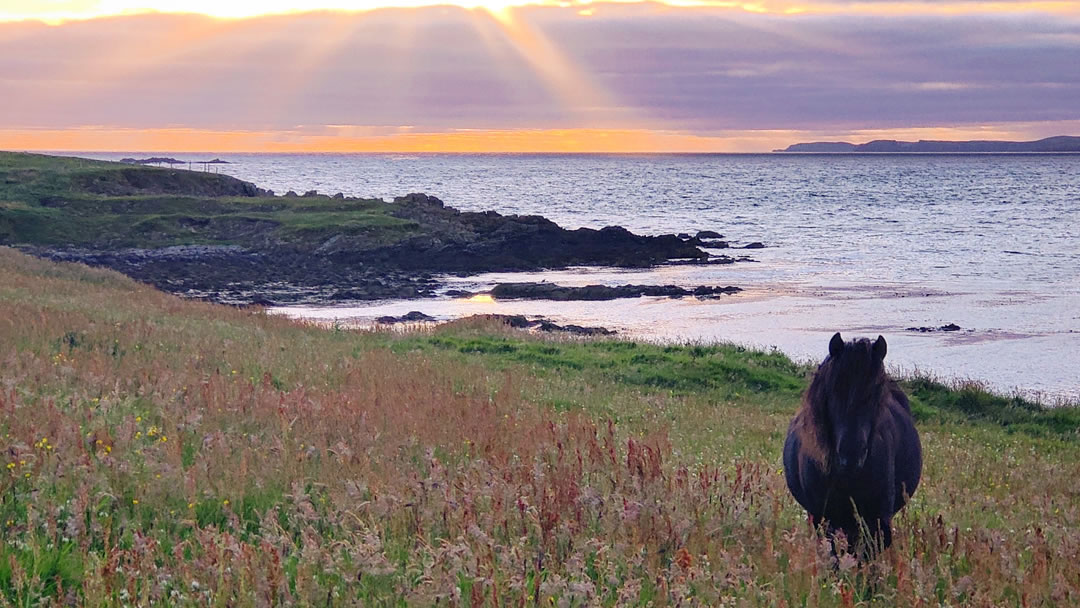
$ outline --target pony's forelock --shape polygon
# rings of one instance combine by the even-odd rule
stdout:
[[[875,394],[869,401],[879,406],[883,403],[880,391],[888,390],[891,382],[885,373],[882,361],[875,359],[873,352],[873,343],[865,338],[845,343],[843,351],[837,356],[828,355],[819,366],[804,395],[800,409],[793,423],[793,428],[806,454],[818,463],[824,470],[828,470],[832,449],[830,443],[830,395],[840,380],[849,380],[852,376],[865,378]],[[858,404],[844,403],[849,408]]]

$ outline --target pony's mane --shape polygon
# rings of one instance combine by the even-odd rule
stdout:
[[[881,406],[878,415],[887,408],[883,406],[897,385],[885,372],[882,362],[874,359],[872,352],[872,341],[865,339],[859,339],[845,344],[840,357],[835,358],[830,355],[820,364],[808,388],[804,394],[800,408],[792,424],[803,450],[824,470],[829,470],[831,447],[831,428],[828,412],[829,402],[828,398],[839,381],[852,377],[868,377],[873,389],[872,401]],[[852,408],[854,403],[845,403],[845,407]]]

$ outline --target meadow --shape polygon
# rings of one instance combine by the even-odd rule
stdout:
[[[1046,408],[971,385],[948,385],[923,378],[905,379],[927,458],[919,491],[896,520],[894,548],[867,564],[843,553],[835,560],[786,490],[779,461],[784,433],[812,371],[778,353],[753,351],[730,345],[661,345],[531,335],[482,318],[401,332],[318,327],[267,314],[258,308],[234,308],[175,298],[107,270],[46,262],[0,247],[0,577],[0,605],[371,606],[1046,606],[1080,604],[1080,408]]]

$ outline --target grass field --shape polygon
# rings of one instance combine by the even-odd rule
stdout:
[[[4,152],[0,151],[0,244],[27,244],[47,246],[140,247],[199,244],[262,247],[270,245],[316,245],[339,233],[362,238],[359,242],[367,246],[387,245],[420,230],[417,222],[392,216],[390,206],[379,200],[337,199],[325,195],[308,197],[278,197],[256,196],[256,188],[227,176],[196,171],[139,166],[74,158]]]
[[[926,455],[923,484],[895,524],[896,544],[869,565],[843,555],[834,568],[824,541],[812,533],[784,485],[779,458],[784,432],[809,375],[779,353],[749,351],[733,346],[658,346],[622,341],[541,338],[478,319],[406,334],[317,328],[263,313],[176,299],[108,271],[48,263],[0,247],[0,536],[0,605],[187,605],[724,606],[1040,606],[1080,604],[1080,409],[1047,410],[1022,401],[923,380],[907,380]]]

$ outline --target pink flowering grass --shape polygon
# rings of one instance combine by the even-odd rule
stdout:
[[[1076,437],[1019,432],[980,420],[936,419],[920,424],[927,460],[923,485],[896,523],[896,546],[865,565],[843,553],[835,560],[788,494],[778,462],[784,432],[807,373],[780,356],[732,349],[695,350],[531,337],[486,320],[403,334],[325,329],[251,311],[180,300],[105,271],[48,263],[0,248],[0,536],[0,605],[135,605],[768,606],[1066,605],[1080,603],[1080,459]]]

